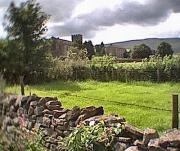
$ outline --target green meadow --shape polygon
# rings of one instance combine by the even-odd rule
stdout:
[[[154,128],[161,131],[171,128],[171,112],[166,110],[171,110],[172,107],[171,102],[172,98],[172,94],[180,94],[180,83],[162,83],[138,82],[125,83],[117,82],[107,82],[87,81],[83,82],[61,81],[56,81],[54,82],[46,83],[38,85],[26,86],[26,95],[35,93],[39,96],[52,96],[57,97],[62,103],[64,108],[72,108],[73,106],[77,106],[84,107],[93,105],[98,107],[99,106],[103,106],[106,114],[116,114],[125,117],[127,122],[142,129],[149,127],[150,128]],[[7,86],[5,89],[6,92],[19,93],[21,89],[17,86]],[[161,108],[163,110],[157,110]]]

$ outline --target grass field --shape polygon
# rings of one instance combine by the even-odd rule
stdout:
[[[171,128],[171,112],[145,108],[140,106],[148,106],[154,108],[171,109],[171,96],[174,92],[180,94],[180,83],[162,83],[160,84],[145,82],[123,83],[119,82],[99,82],[95,81],[77,82],[67,82],[57,81],[55,82],[47,83],[39,85],[26,87],[26,94],[28,95],[30,91],[40,96],[56,96],[60,99],[62,103],[65,108],[71,108],[74,106],[79,106],[83,107],[92,105],[99,106],[103,106],[105,110],[105,114],[115,113],[126,118],[127,122],[128,122],[142,129],[147,127],[154,128],[160,131]],[[19,93],[19,87],[15,86],[11,87],[7,86],[5,92]],[[121,104],[122,103],[127,103],[139,105],[139,106]]]

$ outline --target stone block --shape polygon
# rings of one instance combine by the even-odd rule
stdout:
[[[28,110],[28,115],[31,116],[34,114],[34,108],[30,106]]]
[[[76,121],[78,118],[81,112],[80,108],[76,106],[73,108],[73,109],[67,112],[66,117],[67,120],[71,120]]]
[[[164,134],[160,137],[159,144],[162,148],[172,147],[176,148],[180,148],[180,130],[174,129],[173,129],[169,131]]]
[[[64,109],[60,110],[53,110],[53,114],[55,118],[58,118],[65,113],[66,113],[70,110]]]
[[[48,114],[53,115],[53,111],[51,111],[47,109],[46,108],[43,112],[43,114]]]
[[[138,139],[141,140],[143,139],[144,132],[141,130],[129,124],[125,124],[125,129],[124,133],[125,137],[128,136],[126,137],[130,137],[136,140]]]
[[[153,139],[160,137],[159,136],[158,132],[156,130],[147,128],[147,129],[144,130],[143,142],[145,146],[147,146],[150,140]]]
[[[141,151],[143,150],[139,150],[137,146],[132,146],[124,150],[127,151]]]
[[[42,106],[36,106],[36,108],[34,110],[34,114],[37,116],[42,116],[43,115],[44,107]]]
[[[93,106],[92,106],[82,109],[80,115],[76,121],[76,125],[78,125],[78,124],[86,119],[87,119],[94,116],[103,115],[104,113],[103,107],[99,107],[97,108]]]
[[[51,122],[51,120],[47,117],[43,117],[43,125],[47,126],[48,128],[50,126]]]
[[[151,139],[148,144],[148,147],[149,151],[166,151],[166,149],[161,148],[159,145],[159,139]]]
[[[61,106],[59,105],[49,105],[48,104],[47,109],[51,111],[56,110],[62,110]]]
[[[56,100],[51,100],[53,101],[48,101],[46,104],[47,108],[48,106],[57,105],[61,106],[61,105],[60,101]]]
[[[125,143],[119,142],[117,142],[114,147],[115,149],[115,151],[122,151],[126,150],[129,146],[130,145]]]

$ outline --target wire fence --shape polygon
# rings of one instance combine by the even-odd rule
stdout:
[[[81,98],[82,99],[95,100],[103,102],[105,101],[117,104],[118,105],[129,106],[143,108],[151,110],[154,110],[168,112],[172,112],[172,110],[170,109],[161,108],[149,106],[143,105],[132,103],[123,102],[117,101],[112,101],[98,98],[94,98],[90,97],[82,96],[71,94],[67,94],[69,95],[65,95],[67,96]],[[178,113],[180,114],[180,110]]]

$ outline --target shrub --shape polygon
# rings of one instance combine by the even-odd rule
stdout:
[[[105,55],[101,57],[93,57],[90,65],[93,66],[108,67],[112,67],[115,62],[116,58],[112,56]]]
[[[112,150],[114,146],[114,136],[120,134],[122,130],[122,127],[118,127],[114,125],[115,126],[109,127],[105,127],[104,123],[102,122],[95,125],[86,126],[82,126],[78,128],[75,128],[73,132],[61,142],[59,147],[62,148],[63,148],[68,151],[88,151],[99,150],[104,151],[109,149],[110,148]]]
[[[0,151],[33,151],[46,151],[46,150],[43,146],[43,140],[41,134],[32,134],[31,132],[21,131],[20,129],[16,128],[15,128],[11,130],[11,133],[5,133],[5,132],[0,130]]]

